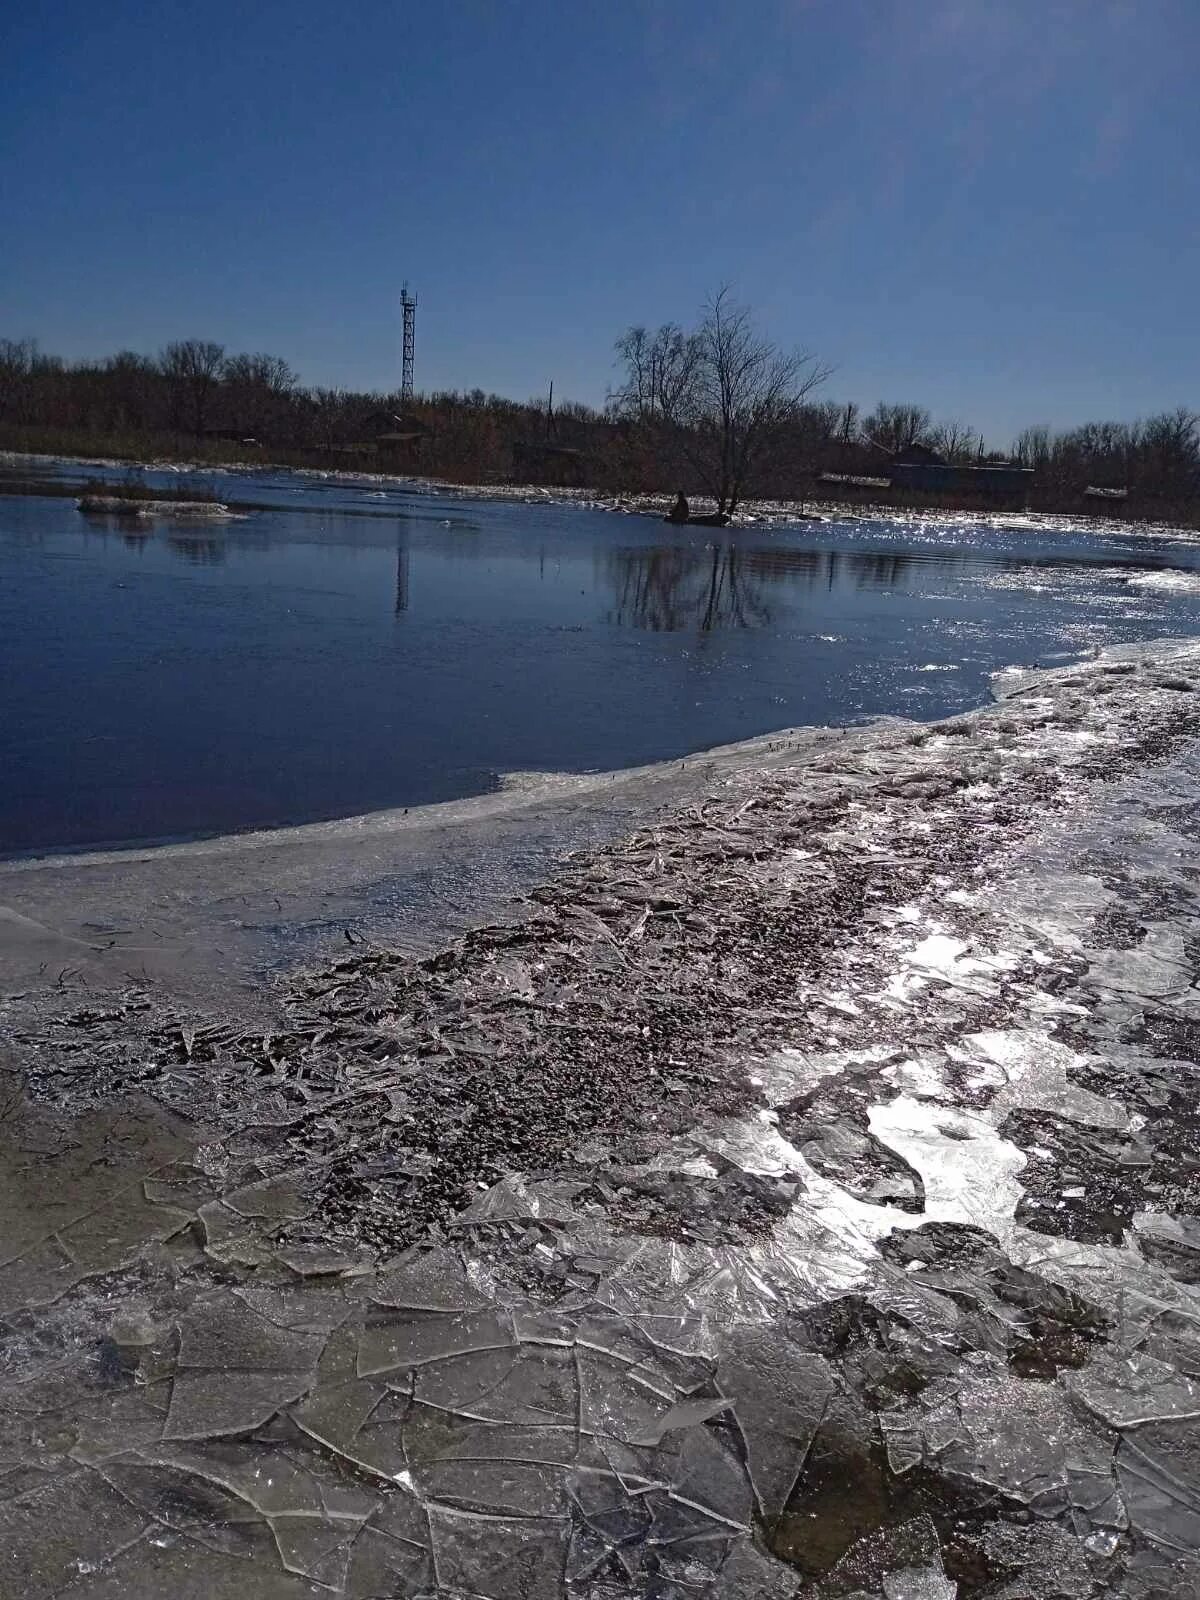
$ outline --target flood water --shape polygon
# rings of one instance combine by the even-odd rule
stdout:
[[[985,701],[991,672],[1011,664],[1059,664],[1105,644],[1200,632],[1200,546],[1181,540],[1036,524],[1031,519],[847,520],[723,531],[674,529],[652,519],[562,505],[494,502],[303,476],[207,473],[202,480],[223,498],[256,505],[235,521],[125,520],[84,516],[72,500],[0,495],[0,855],[144,842],[309,821],[488,792],[513,770],[590,771],[654,762],[796,724],[852,722],[884,713],[931,720]],[[146,478],[169,488],[175,473]]]

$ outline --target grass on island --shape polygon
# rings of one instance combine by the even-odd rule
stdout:
[[[71,490],[83,502],[89,501],[178,502],[213,505],[222,504],[218,496],[209,489],[187,486],[173,486],[169,489],[153,488],[131,474],[127,474],[121,481],[114,481],[93,477],[86,479],[81,487]]]
[[[127,502],[137,506],[155,503],[185,503],[200,506],[220,506],[228,504],[210,488],[191,484],[173,485],[169,488],[153,488],[131,473],[118,480],[89,477],[81,482],[77,478],[65,477],[52,479],[29,478],[0,467],[0,495],[6,495],[69,499],[84,502]]]

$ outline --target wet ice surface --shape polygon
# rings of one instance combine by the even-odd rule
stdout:
[[[284,988],[274,1028],[256,1034],[131,993],[10,1003],[5,1029],[15,1041],[5,1119],[0,1592],[36,1596],[198,1596],[691,1597],[1174,1597],[1200,1589],[1200,1226],[1198,1212],[1200,647],[1170,647],[1039,677],[1011,676],[1001,705],[949,724],[872,729],[790,764],[786,754],[714,776],[711,797],[564,871],[528,908],[531,921],[469,936],[425,963],[363,952]]]

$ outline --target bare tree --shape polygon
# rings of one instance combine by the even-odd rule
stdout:
[[[346,391],[339,388],[317,387],[309,391],[307,408],[311,425],[312,441],[320,448],[328,450],[342,442],[346,416],[351,397]]]
[[[1172,412],[1160,414],[1147,419],[1140,427],[1139,449],[1142,470],[1160,489],[1174,493],[1193,492],[1200,483],[1200,415],[1182,406]]]
[[[104,387],[107,392],[106,420],[108,426],[119,429],[152,427],[161,420],[159,415],[162,390],[162,376],[154,361],[133,351],[123,350],[108,358],[103,365]]]
[[[880,403],[862,424],[862,431],[867,440],[889,454],[893,454],[921,440],[930,432],[932,421],[929,411],[920,405]]]
[[[225,359],[223,346],[215,342],[191,339],[171,343],[165,349],[160,360],[160,367],[171,391],[173,416],[177,426],[181,424],[185,411],[189,413],[193,431],[198,435],[203,432],[212,391],[220,380]]]
[[[704,489],[716,500],[719,512],[733,512],[786,425],[798,416],[808,395],[828,377],[828,370],[806,351],[785,352],[756,330],[750,310],[737,304],[725,287],[708,303],[698,328],[690,334],[669,323],[652,336],[641,328],[632,328],[617,341],[617,353],[626,366],[626,381],[611,399],[617,415],[632,416],[670,442],[679,458],[689,464]]]
[[[626,381],[610,399],[616,411],[646,425],[672,427],[688,404],[700,355],[698,335],[687,335],[677,324],[667,323],[652,335],[643,327],[632,327],[616,341],[616,351],[626,370]]]
[[[237,426],[246,433],[258,436],[268,431],[288,410],[298,384],[298,378],[285,360],[266,354],[237,354],[224,362],[221,371],[222,382],[228,398],[228,409]]]
[[[32,379],[39,360],[38,346],[35,340],[13,340],[0,338],[0,416],[9,421],[22,422],[29,420],[33,387]]]
[[[979,453],[982,443],[981,437],[974,429],[956,420],[939,423],[928,435],[928,441],[950,464],[966,463]]]
[[[1051,429],[1043,423],[1024,428],[1014,442],[1012,454],[1014,459],[1023,466],[1031,468],[1044,468],[1051,458],[1052,450]]]

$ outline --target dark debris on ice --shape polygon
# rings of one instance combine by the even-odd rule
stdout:
[[[9,1072],[2,1149],[8,1239],[0,1282],[0,1593],[59,1600],[149,1596],[644,1600],[1180,1599],[1200,1593],[1200,1223],[1197,1218],[1200,991],[1200,651],[1178,643],[1012,681],[997,707],[933,727],[894,724],[849,735],[802,765],[780,760],[726,773],[707,796],[568,866],[508,925],[478,929],[427,960],[366,947],[280,985],[272,1027],[251,1032],[218,1016],[172,1016],[150,992],[8,1004]]]

